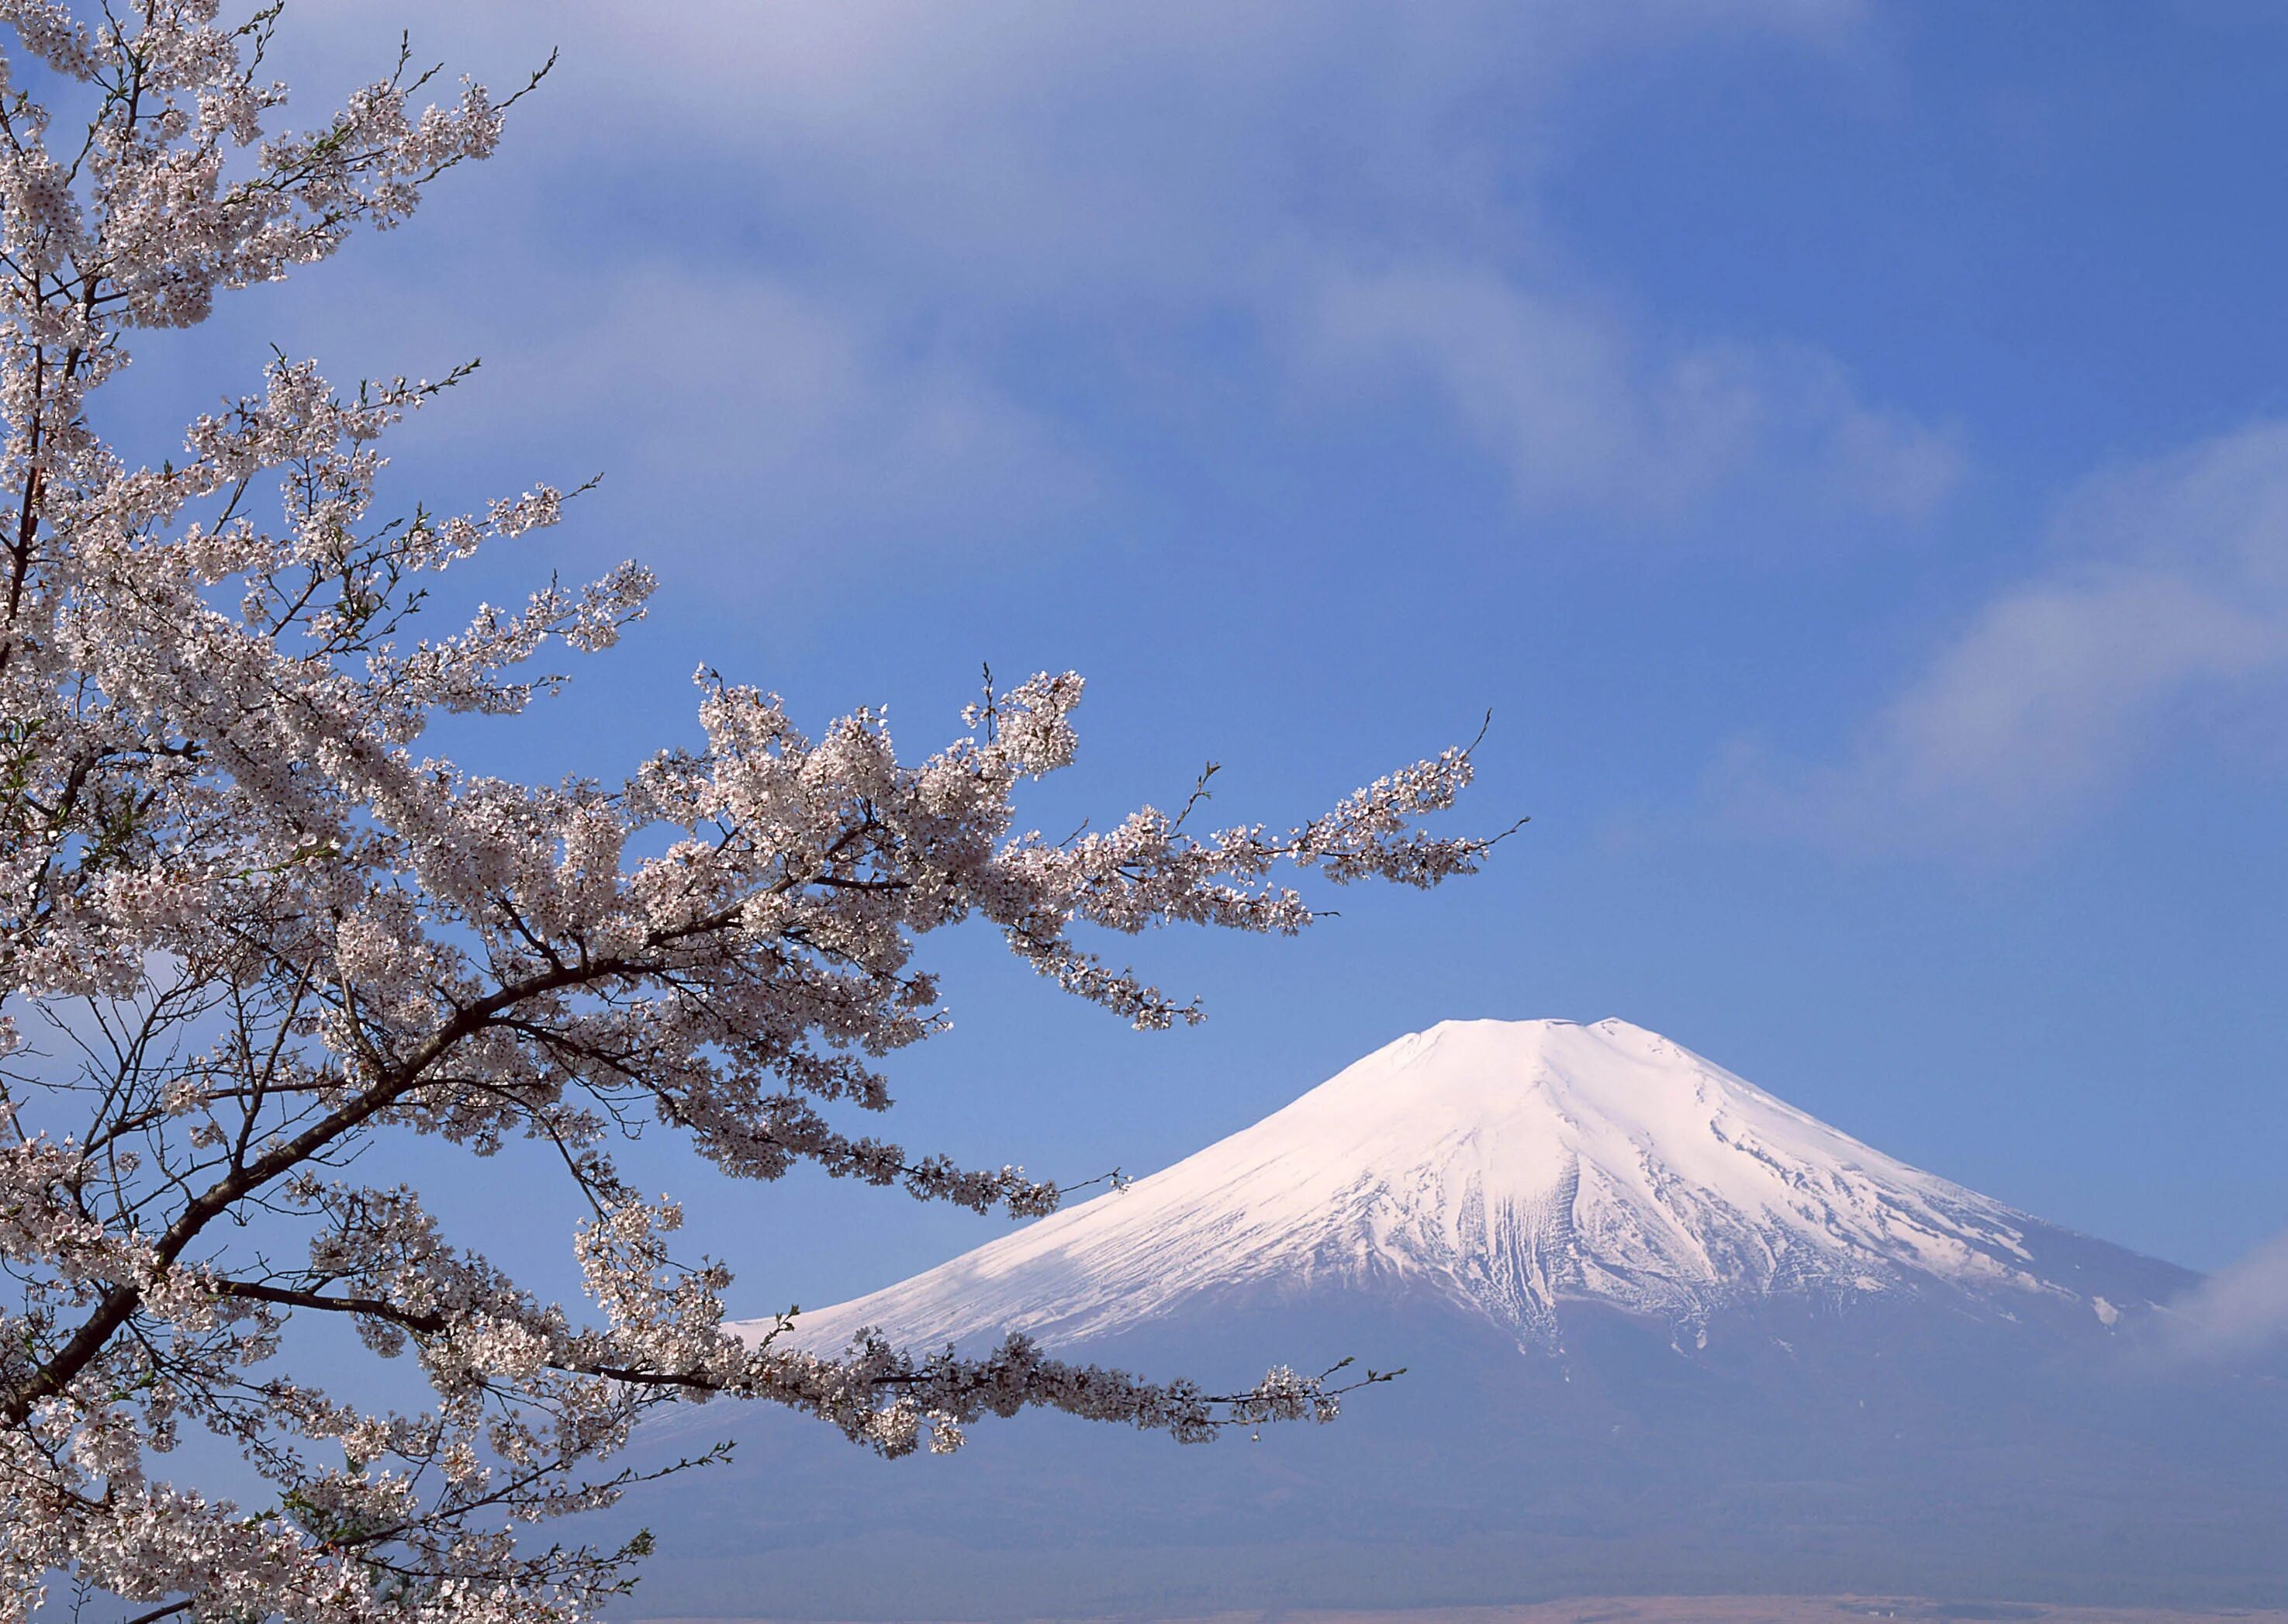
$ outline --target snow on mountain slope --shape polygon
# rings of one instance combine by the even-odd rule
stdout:
[[[1450,1023],[1386,1046],[1263,1121],[1132,1186],[1043,1220],[893,1287],[798,1320],[796,1340],[830,1350],[870,1325],[910,1345],[981,1344],[1021,1329],[1080,1359],[1225,1389],[1281,1360],[1315,1368],[1347,1354],[1408,1377],[1348,1402],[1338,1426],[1264,1430],[1260,1441],[1192,1451],[1049,1414],[978,1426],[959,1454],[886,1468],[829,1429],[770,1406],[679,1406],[651,1425],[638,1465],[665,1465],[731,1436],[743,1452],[723,1470],[671,1479],[647,1605],[655,1618],[744,1618],[765,1595],[781,1617],[898,1620],[1199,1617],[1507,1604],[1535,1596],[1806,1589],[2248,1605],[2288,1601],[2288,1365],[2271,1356],[2198,1367],[2161,1358],[2165,1304],[2197,1283],[2190,1272],[2056,1227],[1876,1152],[1655,1034],[1621,1022]]]
[[[1562,1303],[1595,1302],[1667,1319],[1680,1337],[1704,1337],[1709,1316],[1725,1306],[1776,1295],[1939,1295],[2003,1318],[2032,1301],[2081,1307],[2093,1326],[2112,1324],[2127,1287],[2037,1261],[2030,1239],[2075,1239],[1969,1190],[1887,1157],[1655,1034],[1616,1019],[1588,1026],[1543,1020],[1450,1022],[1386,1045],[1269,1117],[1157,1174],[1056,1215],[884,1291],[800,1318],[798,1335],[812,1346],[839,1345],[863,1325],[926,1345],[1025,1330],[1053,1347],[1112,1335],[1150,1322],[1201,1296],[1327,1287],[1426,1287],[1493,1318],[1526,1345],[1556,1345]]]

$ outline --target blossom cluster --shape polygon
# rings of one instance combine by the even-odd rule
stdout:
[[[555,690],[533,662],[604,649],[642,615],[652,577],[634,564],[422,636],[431,582],[486,546],[558,523],[568,494],[541,484],[474,514],[380,511],[388,434],[465,376],[331,386],[313,363],[278,358],[235,403],[187,424],[180,460],[139,465],[98,432],[88,402],[122,373],[129,333],[202,321],[219,294],[275,280],[409,214],[440,174],[494,150],[506,107],[473,84],[432,106],[406,61],[305,133],[285,127],[287,89],[262,76],[275,7],[226,23],[216,0],[158,0],[83,16],[46,0],[0,0],[0,1615],[27,1619],[59,1581],[165,1615],[501,1623],[592,1613],[643,1552],[516,1537],[518,1529],[612,1502],[641,1475],[613,1460],[654,1406],[721,1396],[792,1406],[886,1454],[954,1447],[980,1419],[1038,1405],[1197,1440],[1227,1425],[1331,1416],[1341,1388],[1282,1369],[1233,1394],[1051,1360],[1021,1338],[977,1360],[865,1341],[831,1358],[725,1329],[726,1268],[671,1251],[679,1208],[630,1187],[610,1158],[613,1135],[651,1125],[730,1176],[772,1180],[801,1165],[982,1211],[1046,1212],[1060,1191],[1017,1167],[972,1168],[858,1128],[892,1105],[884,1061],[944,1026],[937,980],[917,959],[928,932],[975,920],[1062,989],[1149,1029],[1198,1013],[1104,955],[1103,941],[1172,923],[1291,934],[1315,917],[1283,869],[1425,886],[1473,869],[1490,843],[1422,833],[1469,781],[1466,749],[1405,769],[1293,828],[1189,827],[1204,796],[1060,842],[1020,827],[1019,794],[1075,758],[1078,677],[1045,674],[983,697],[954,743],[912,761],[868,709],[805,733],[775,696],[700,672],[695,741],[647,759],[621,783],[524,784],[422,750],[440,715],[516,715]],[[379,1137],[426,1138],[426,1153],[541,1157],[592,1216],[572,1240],[585,1293],[574,1306],[540,1299],[449,1233],[414,1188],[358,1183],[353,1163]],[[377,1359],[407,1360],[428,1395],[411,1414],[297,1379],[297,1326],[346,1322]],[[235,1448],[267,1488],[239,1501],[159,1474],[187,1429]]]

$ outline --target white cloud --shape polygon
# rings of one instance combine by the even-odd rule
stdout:
[[[516,363],[517,405],[537,427],[611,413],[613,456],[649,487],[727,491],[737,509],[739,535],[728,541],[781,561],[810,562],[855,545],[875,554],[922,548],[1001,549],[1059,523],[1089,502],[1097,480],[1086,459],[1049,424],[942,349],[899,333],[862,308],[850,310],[766,279],[708,277],[657,267],[618,281],[590,319]],[[667,336],[691,330],[704,338],[678,343]]]
[[[2180,1359],[2227,1359],[2252,1352],[2288,1338],[2288,1235],[2280,1235],[2258,1248],[2247,1256],[2205,1280],[2186,1297],[2172,1304],[2165,1351]]]
[[[2091,480],[2062,503],[2053,527],[2051,565],[1993,596],[1871,724],[1852,755],[1833,765],[1776,772],[1751,767],[1731,788],[1743,810],[1759,820],[1854,842],[1923,844],[2026,834],[2069,816],[2123,780],[2175,737],[2198,733],[2219,709],[2252,694],[2268,699],[2288,687],[2288,423],[2261,422],[2155,462]]]
[[[1722,344],[1648,355],[1620,319],[1591,305],[1521,287],[1483,271],[1417,266],[1370,275],[1330,275],[1296,313],[1297,348],[1315,378],[1349,376],[1368,385],[1426,384],[1463,429],[1505,470],[1524,508],[1577,507],[1670,527],[1690,524],[1696,511],[1743,485],[1768,498],[1782,487],[1786,505],[1915,520],[1928,517],[1956,485],[1961,456],[1947,435],[1860,402],[1833,363],[1812,353]]]
[[[779,408],[798,415],[804,380],[820,388],[827,416],[884,423],[887,487],[918,483],[933,463],[894,450],[917,424],[899,366],[821,363],[777,317],[798,305],[866,333],[926,328],[941,334],[926,381],[1002,445],[1030,436],[998,358],[1041,341],[1116,336],[1130,355],[1166,356],[1166,337],[1214,321],[1261,341],[1273,392],[1307,403],[1426,396],[1440,422],[1505,472],[1521,511],[1573,510],[1672,532],[1704,526],[1712,497],[1748,497],[1760,517],[1918,521],[1951,491],[1961,459],[1947,434],[1860,400],[1831,360],[1776,344],[1650,336],[1656,324],[1586,288],[1533,202],[1546,154],[1561,146],[1566,87],[1613,64],[1743,37],[1832,55],[1859,39],[1860,7],[1816,0],[1552,0],[1415,7],[1232,0],[1105,7],[1010,0],[954,7],[913,0],[638,7],[578,0],[548,20],[568,51],[556,84],[528,107],[535,142],[607,175],[654,152],[667,184],[688,163],[737,179],[719,207],[787,249],[745,266],[793,302],[727,307],[709,321],[739,352],[790,345]],[[543,25],[522,6],[439,12],[425,32],[439,50],[510,61]],[[339,38],[396,29],[397,13],[350,4],[329,25]],[[1190,378],[1130,379],[1170,414],[1191,410]],[[826,464],[863,461],[855,434]],[[728,324],[751,315],[765,331],[743,339]]]

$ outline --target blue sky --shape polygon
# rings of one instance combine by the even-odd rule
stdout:
[[[1278,821],[1492,721],[1464,826],[1535,820],[1481,878],[1429,896],[1359,893],[1301,943],[1147,939],[1139,962],[1209,1002],[1206,1026],[1148,1039],[1056,999],[980,936],[946,944],[955,1033],[904,1062],[901,1131],[964,1156],[1069,1176],[1157,1167],[1266,1113],[1370,1048],[1442,1017],[1620,1016],[1662,1031],[1881,1147],[2054,1219],[2203,1268],[2222,1265],[2288,1224],[2284,792],[2288,777],[2288,231],[2277,205],[2288,28],[2264,5],[1356,4],[355,4],[290,15],[282,71],[317,93],[385,59],[409,19],[417,51],[505,87],[555,45],[562,60],[493,162],[451,177],[412,224],[138,354],[153,427],[251,379],[269,342],[351,376],[484,360],[478,380],[399,441],[393,490],[441,503],[605,472],[568,523],[474,583],[493,595],[639,556],[664,579],[653,619],[536,722],[455,735],[465,760],[515,771],[616,772],[691,729],[695,665],[781,690],[814,721],[876,702],[917,752],[952,734],[978,672],[1077,667],[1090,677],[1081,764],[1041,800],[1044,825],[1180,797],[1203,759],[1223,762],[1218,811]],[[806,1180],[757,1191],[692,1181],[656,1146],[645,1163],[701,1199],[700,1239],[741,1267],[740,1310],[854,1295],[987,1237],[989,1223]],[[464,1192],[480,1216],[533,1211],[520,1172]]]

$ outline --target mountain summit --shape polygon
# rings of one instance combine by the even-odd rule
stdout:
[[[1345,1287],[1425,1289],[1490,1317],[1529,1347],[1561,1347],[1566,1303],[1595,1303],[1660,1319],[1697,1346],[1720,1309],[1779,1295],[1841,1302],[1875,1295],[1932,1297],[2000,1317],[2070,1305],[2097,1331],[2185,1283],[2182,1273],[2069,1233],[1877,1152],[1658,1034],[1615,1018],[1587,1025],[1554,1020],[1447,1022],[1394,1041],[1258,1123],[1155,1175],[1050,1217],[893,1287],[802,1319],[799,1334],[816,1345],[838,1344],[863,1325],[918,1343],[965,1342],[1020,1329],[1053,1346],[1088,1342],[1162,1319],[1204,1298]]]
[[[894,1287],[797,1319],[794,1336],[829,1348],[870,1325],[910,1345],[985,1345],[1021,1330],[1074,1359],[1227,1389],[1280,1362],[1323,1369],[1346,1355],[1406,1377],[1355,1396],[1335,1426],[1274,1428],[1196,1451],[1047,1415],[979,1425],[956,1455],[885,1466],[804,1418],[694,1409],[647,1446],[669,1460],[730,1432],[747,1440],[734,1465],[669,1492],[650,1602],[659,1617],[790,1617],[892,1620],[1188,1617],[1240,1611],[1494,1605],[1561,1596],[1813,1592],[2244,1606],[2288,1602],[2288,1365],[2274,1358],[2172,1364],[2168,1303],[2197,1283],[2192,1272],[2063,1229],[1880,1153],[1659,1035],[1622,1021],[1449,1022],[1388,1044],[1256,1124],[1124,1189],[1050,1216]]]

